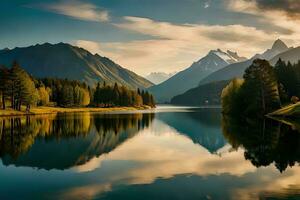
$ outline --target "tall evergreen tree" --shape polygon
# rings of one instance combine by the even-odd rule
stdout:
[[[11,84],[10,91],[12,106],[14,109],[21,110],[21,105],[26,105],[28,112],[29,110],[31,105],[35,105],[37,103],[38,97],[38,93],[35,87],[34,81],[32,79],[26,71],[21,68],[17,62],[14,62],[12,67],[10,71]]]
[[[8,69],[4,66],[3,65],[0,69],[0,90],[2,102],[2,108],[5,109],[6,109],[6,101],[9,96],[8,89],[9,87],[10,89],[9,82],[10,82],[9,79],[10,73]]]
[[[115,83],[112,94],[113,103],[114,105],[118,105],[120,104],[119,100],[120,102],[120,91],[119,87],[117,83]]]
[[[257,59],[253,61],[252,65],[245,70],[244,79],[245,81],[240,90],[242,96],[242,100],[244,103],[244,114],[249,115],[259,115],[261,116],[276,109],[280,107],[280,100],[277,80],[273,68],[268,61],[264,60]]]

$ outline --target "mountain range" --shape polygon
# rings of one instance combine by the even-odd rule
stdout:
[[[238,54],[230,51],[225,52],[219,49],[217,50],[213,50],[209,52],[206,56],[202,58],[198,61],[193,63],[190,67],[176,74],[169,79],[162,83],[161,84],[150,87],[149,90],[155,97],[157,102],[169,102],[173,96],[180,94],[198,85],[200,80],[204,78],[210,74],[221,69],[230,64],[242,61],[246,59],[246,58],[238,56]]]
[[[64,43],[52,44],[46,43],[41,45],[39,44],[32,46],[20,48],[6,49],[0,50],[0,64],[10,66],[13,61],[17,61],[25,70],[37,78],[52,77],[67,79],[84,81],[91,86],[94,86],[96,83],[105,81],[106,83],[111,84],[117,83],[132,88],[139,88],[144,89],[154,85],[151,82],[129,70],[122,67],[108,58],[101,56],[97,54],[93,55],[88,51],[84,49]]]
[[[170,102],[171,98],[173,103],[187,104],[186,100],[194,98],[200,100],[192,103],[193,105],[199,102],[207,102],[206,98],[213,101],[208,103],[218,102],[215,97],[219,95],[220,89],[225,82],[235,77],[242,77],[245,69],[251,64],[254,59],[259,58],[269,60],[273,66],[280,58],[285,61],[289,61],[293,63],[298,62],[300,55],[300,47],[289,47],[282,41],[278,39],[274,43],[271,48],[261,54],[257,54],[249,59],[239,56],[238,53],[232,51],[212,50],[205,56],[184,70],[174,75],[157,72],[150,74],[146,77],[159,85],[155,85],[150,81],[119,65],[108,58],[96,54],[92,54],[88,51],[84,49],[64,43],[52,44],[48,43],[35,45],[27,47],[0,50],[0,65],[10,66],[13,61],[17,61],[28,72],[37,78],[52,77],[84,81],[93,87],[97,82],[105,82],[109,84],[117,83],[132,88],[148,89],[155,96],[157,103]],[[219,94],[214,94],[214,91]]]
[[[201,85],[216,81],[227,80],[231,79],[235,77],[242,77],[243,74],[246,68],[250,66],[254,59],[258,58],[265,59],[271,61],[271,65],[277,62],[280,56],[281,57],[287,58],[286,61],[292,59],[286,55],[284,56],[280,54],[287,52],[288,50],[288,55],[293,55],[293,54],[297,55],[297,53],[293,53],[294,49],[295,48],[290,48],[282,41],[278,39],[279,40],[276,40],[272,46],[272,48],[267,50],[261,54],[257,54],[255,55],[251,58],[250,59],[243,62],[234,63],[214,72],[209,75],[205,78],[199,81]],[[294,61],[299,59],[299,53],[298,56],[292,56]],[[276,60],[271,60],[274,59]]]
[[[212,73],[202,80],[198,86],[189,90],[182,94],[173,97],[171,101],[172,104],[187,105],[199,105],[216,104],[220,104],[220,95],[222,90],[225,86],[232,78],[237,77],[242,77],[244,73],[245,69],[251,65],[254,59],[259,58],[269,60],[272,65],[275,65],[279,58],[286,62],[297,63],[300,58],[300,47],[295,48],[291,47],[289,48],[284,42],[280,40],[276,40],[272,46],[272,48],[267,50],[261,54],[257,54],[248,60],[232,64]]]
[[[196,112],[180,112],[175,115],[169,112],[165,112],[157,113],[157,119],[163,122],[171,127],[181,134],[187,137],[192,140],[196,144],[201,146],[211,153],[214,154],[218,152],[218,150],[222,149],[227,143],[222,133],[221,128],[221,119],[220,110],[212,108],[208,110],[204,109],[200,109]]]
[[[221,103],[221,98],[220,98],[222,91],[230,81],[228,80],[226,81],[220,81],[208,83],[191,89],[182,94],[175,96],[171,99],[171,104],[180,105],[196,106],[203,105],[220,105]]]
[[[176,72],[172,73],[157,72],[153,72],[149,74],[145,77],[145,78],[155,84],[159,84],[165,81],[171,77],[175,74],[176,74]]]

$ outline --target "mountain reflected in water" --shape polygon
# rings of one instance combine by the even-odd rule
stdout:
[[[157,114],[157,118],[175,129],[180,133],[184,134],[191,139],[194,143],[199,144],[207,149],[210,153],[216,153],[220,149],[226,145],[226,141],[222,133],[221,128],[221,114],[219,108],[215,108],[205,109],[198,108],[193,110],[193,112],[180,112],[175,115],[169,112]]]
[[[72,114],[65,114],[29,117],[4,118],[0,119],[0,156],[4,165],[28,166],[33,167],[47,169],[67,169],[77,165],[82,165],[94,157],[97,157],[104,153],[108,153],[126,140],[132,137],[142,129],[149,126],[154,117],[154,114],[135,114],[109,115],[85,113],[74,113]]]
[[[140,111],[118,114],[81,113],[9,118],[0,118],[0,186],[0,199],[70,199],[75,200],[88,199],[129,199],[211,199],[234,200],[281,199],[300,199],[300,183],[299,148],[300,144],[299,123],[285,120],[277,121],[272,120],[258,121],[249,119],[245,121],[235,120],[221,115],[220,109],[206,108],[159,107],[155,110],[149,111]]]

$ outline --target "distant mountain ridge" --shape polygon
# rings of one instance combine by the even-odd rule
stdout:
[[[294,48],[290,48],[286,45],[280,40],[276,40],[272,46],[272,48],[265,51],[264,53],[255,55],[250,59],[243,62],[235,63],[227,66],[213,73],[201,81],[199,86],[191,89],[184,93],[176,96],[172,98],[171,103],[179,105],[194,105],[216,104],[220,104],[221,98],[221,94],[222,90],[232,78],[237,77],[242,77],[246,68],[252,64],[253,60],[257,58],[268,59],[272,65],[275,65],[279,58],[286,62],[296,63],[299,62],[300,56],[300,47]]]
[[[217,81],[219,82],[214,82],[199,86],[191,89],[182,94],[175,96],[171,99],[171,104],[178,105],[199,106],[216,105],[220,105],[221,103],[221,95],[222,91],[230,81]]]
[[[149,74],[145,77],[145,78],[155,84],[159,84],[163,82],[171,77],[175,74],[176,74],[176,72],[172,73],[157,72],[153,72]]]
[[[206,84],[212,82],[220,81],[225,80],[229,80],[235,77],[242,77],[243,74],[246,68],[249,67],[254,59],[259,58],[268,60],[272,60],[273,58],[278,56],[279,59],[280,55],[280,54],[286,52],[290,50],[293,50],[293,48],[289,48],[284,42],[279,39],[277,40],[276,40],[272,46],[272,48],[267,50],[261,54],[257,54],[248,60],[241,62],[231,64],[223,68],[212,73],[200,81],[200,85]],[[273,63],[271,62],[271,64],[275,64]],[[300,54],[299,57],[297,58],[300,58]],[[277,62],[278,58],[276,61]]]
[[[88,51],[84,49],[64,43],[52,44],[46,43],[41,45],[39,44],[27,47],[0,50],[0,63],[9,66],[15,60],[28,72],[34,76],[40,78],[48,77],[65,78],[75,80],[85,81],[89,85],[93,86],[99,81],[103,82],[104,81],[109,84],[117,83],[132,88],[147,88],[153,85],[151,82],[129,70],[122,67],[111,60],[109,58],[103,57],[97,54],[93,55]]]
[[[225,52],[219,49],[217,50],[213,50],[209,52],[206,56],[202,58],[198,61],[193,63],[190,67],[176,74],[169,79],[162,83],[152,87],[148,89],[155,97],[158,102],[169,102],[173,96],[175,96],[197,86],[200,80],[210,74],[218,70],[223,68],[229,64],[237,62],[246,59],[237,55],[239,54],[229,51]]]
[[[291,48],[288,50],[284,52],[277,55],[270,60],[270,62],[272,65],[276,64],[276,63],[279,59],[280,57],[283,61],[287,62],[296,63],[298,63],[300,59],[300,47],[295,47],[297,48]]]
[[[259,55],[258,54],[258,58],[269,60],[276,56],[277,55],[288,50],[289,48],[282,40],[278,39],[279,40],[276,40],[273,44],[271,49],[266,50],[263,54]]]

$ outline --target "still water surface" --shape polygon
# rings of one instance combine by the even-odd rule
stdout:
[[[300,138],[299,127],[297,123],[293,123],[289,126],[275,121],[251,121],[246,124],[239,124],[234,121],[221,116],[220,109],[214,108],[159,107],[152,112],[142,112],[105,114],[91,113],[79,113],[13,118],[0,118],[0,199],[131,199],[215,199],[219,200],[286,199],[300,199]]]

